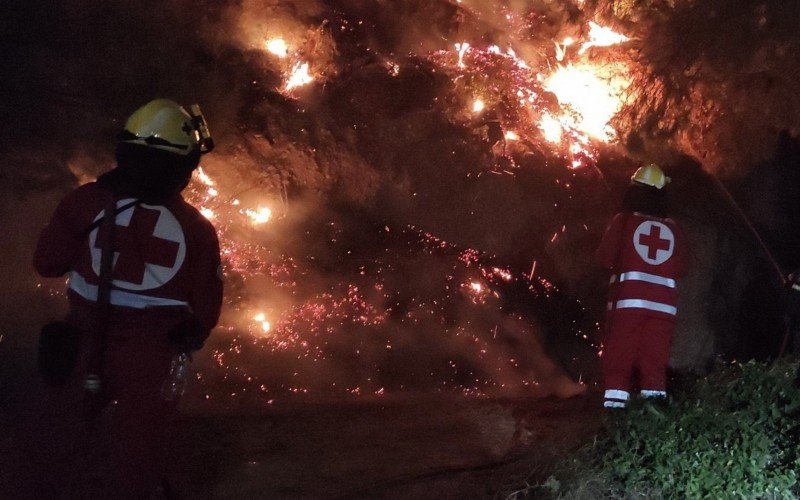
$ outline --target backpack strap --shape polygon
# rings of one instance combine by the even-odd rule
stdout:
[[[101,250],[101,257],[96,312],[91,331],[90,340],[90,346],[87,376],[85,382],[86,391],[95,395],[100,393],[102,382],[103,362],[107,341],[107,332],[109,325],[111,309],[110,296],[112,285],[113,251],[117,209],[115,195],[110,191],[103,217],[100,220],[100,228],[98,236]]]

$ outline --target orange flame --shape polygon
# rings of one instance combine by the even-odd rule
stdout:
[[[272,210],[267,207],[259,207],[255,210],[251,209],[247,209],[245,213],[251,220],[254,225],[259,225],[263,224],[267,222],[271,219],[272,215]]]
[[[589,41],[584,43],[581,47],[579,51],[581,55],[591,47],[606,47],[619,44],[630,40],[631,39],[622,34],[615,32],[609,28],[601,26],[594,22],[589,21],[590,30],[589,35]]]
[[[294,89],[305,85],[312,82],[314,78],[309,71],[309,64],[305,62],[297,62],[294,66],[288,78],[287,79],[284,87],[286,91],[290,91]]]
[[[287,57],[289,48],[287,44],[284,39],[280,38],[274,38],[266,41],[265,44],[265,48],[271,53],[279,58],[283,59]]]
[[[570,64],[559,68],[547,78],[544,85],[545,89],[555,94],[560,104],[573,112],[574,128],[595,139],[607,142],[615,138],[615,131],[608,125],[613,116],[622,108],[622,95],[628,83],[624,81],[611,81],[602,79],[598,74],[598,68],[593,65],[585,64],[577,66]]]

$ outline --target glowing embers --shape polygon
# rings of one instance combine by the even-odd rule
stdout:
[[[499,294],[491,289],[488,285],[480,280],[473,280],[462,284],[462,290],[469,299],[472,302],[477,305],[484,305],[490,297],[498,298]]]
[[[622,97],[627,86],[627,81],[621,77],[602,78],[599,73],[599,67],[590,64],[570,65],[560,67],[544,81],[545,89],[555,94],[560,104],[566,108],[564,116],[571,118],[571,125],[577,130],[586,134],[591,138],[605,142],[612,140],[617,136],[610,124],[611,119],[622,108]],[[548,126],[554,138],[555,131],[551,120]]]

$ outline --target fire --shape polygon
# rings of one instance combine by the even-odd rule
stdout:
[[[215,185],[214,181],[205,173],[202,167],[199,167],[196,172],[197,172],[197,177],[200,182],[205,185],[210,187]]]
[[[258,323],[261,328],[263,333],[265,334],[269,333],[271,329],[271,325],[269,321],[267,321],[265,313],[261,312],[254,316],[253,320]]]
[[[574,38],[568,37],[563,40],[561,44],[555,43],[556,59],[558,62],[562,62],[566,56],[566,52],[567,48],[575,43]]]
[[[458,67],[464,69],[465,65],[463,60],[465,55],[470,49],[470,44],[466,42],[461,43],[456,43],[455,48],[458,54]]]
[[[288,46],[286,42],[281,38],[274,38],[266,41],[265,44],[267,51],[282,59],[288,57]]]
[[[504,136],[505,140],[511,142],[519,140],[519,135],[514,131],[509,130],[505,132]]]
[[[314,78],[309,71],[309,64],[305,62],[297,62],[292,69],[290,74],[285,83],[284,88],[286,91],[290,91],[296,88],[306,85],[314,80]]]
[[[539,126],[543,133],[546,140],[553,143],[560,143],[564,132],[563,128],[560,122],[550,114],[544,114]]]
[[[272,210],[267,207],[260,207],[255,210],[249,209],[246,210],[245,213],[251,220],[254,225],[259,225],[263,224],[267,222],[271,219],[272,215]]]
[[[472,110],[474,113],[478,113],[482,112],[485,108],[485,104],[483,100],[479,99],[476,99],[473,103]]]
[[[590,30],[589,35],[589,41],[584,43],[579,50],[579,54],[583,55],[590,47],[606,47],[619,44],[630,40],[631,39],[622,34],[615,32],[609,28],[601,26],[594,22],[589,21]]]
[[[612,83],[598,76],[597,68],[590,64],[577,66],[571,64],[559,67],[545,82],[545,89],[555,94],[560,104],[569,108],[574,114],[575,128],[593,138],[605,142],[612,140],[616,134],[609,124],[613,116],[621,109],[622,103],[621,95],[625,86],[615,88]]]
[[[206,207],[200,207],[199,211],[206,219],[210,220],[214,220],[216,216],[215,212],[212,210]]]

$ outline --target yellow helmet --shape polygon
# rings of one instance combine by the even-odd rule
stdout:
[[[214,145],[204,117],[198,105],[192,105],[192,115],[174,101],[167,99],[155,99],[136,110],[128,119],[120,138],[121,141],[167,151],[180,155],[187,155],[193,152],[207,153],[213,149]]]
[[[635,172],[631,178],[631,182],[641,184],[653,187],[657,189],[661,189],[666,185],[670,183],[671,179],[665,175],[662,169],[657,164],[649,164],[649,165],[641,167]]]

